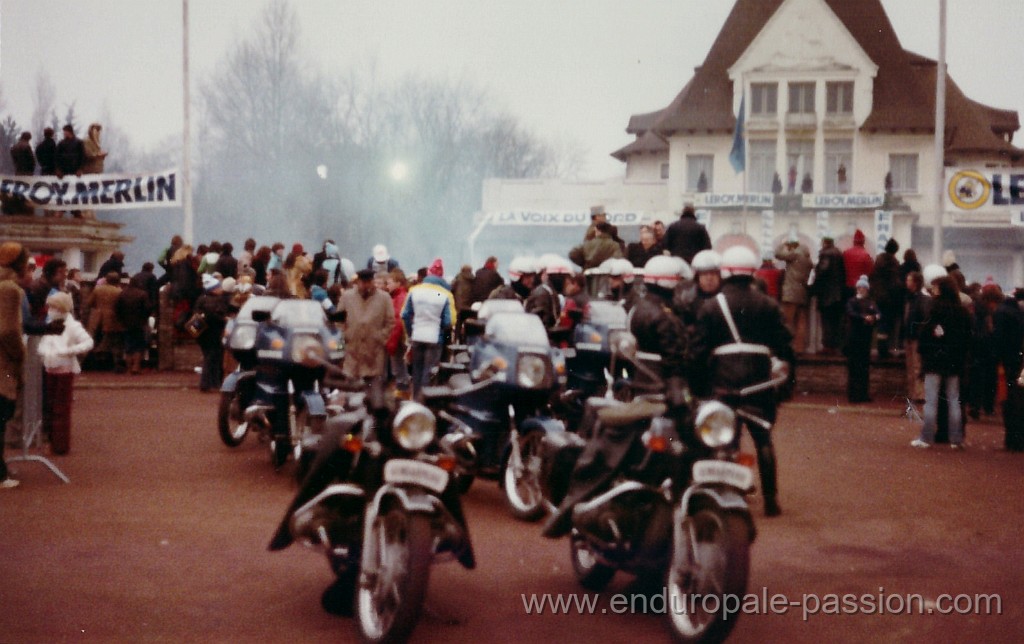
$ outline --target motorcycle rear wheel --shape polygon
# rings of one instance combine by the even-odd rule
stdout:
[[[543,434],[539,431],[532,431],[519,438],[520,464],[514,464],[512,456],[506,464],[503,479],[503,490],[506,501],[512,515],[519,520],[533,522],[544,516],[546,509],[540,481],[542,440]]]
[[[672,635],[677,642],[719,642],[725,639],[735,625],[740,613],[735,609],[725,615],[726,597],[741,601],[746,591],[749,573],[750,547],[749,527],[745,519],[734,513],[726,513],[716,508],[701,510],[685,519],[682,526],[683,552],[674,552],[666,577],[667,603],[666,610]],[[716,596],[716,601],[707,601],[710,596]]]
[[[218,433],[223,443],[229,447],[237,447],[243,442],[248,432],[248,423],[241,419],[243,410],[239,409],[240,394],[236,392],[222,392],[218,410]]]
[[[599,562],[587,543],[574,529],[570,537],[570,553],[573,569],[578,581],[584,588],[597,592],[603,591],[615,575],[616,569]]]
[[[433,537],[429,517],[417,514],[409,514],[400,508],[395,508],[375,518],[371,530],[369,543],[364,544],[361,568],[363,572],[356,590],[355,614],[360,634],[365,641],[374,643],[406,641],[418,621],[425,597],[433,555],[432,547]]]

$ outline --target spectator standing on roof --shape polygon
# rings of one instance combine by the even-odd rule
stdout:
[[[709,235],[705,226],[697,221],[693,204],[686,203],[678,220],[674,222],[667,228],[665,238],[665,248],[670,254],[681,258],[689,264],[699,251],[712,248]]]

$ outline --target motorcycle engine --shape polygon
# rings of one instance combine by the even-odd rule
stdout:
[[[671,506],[653,489],[622,494],[599,506],[582,510],[578,505],[573,514],[573,526],[592,540],[602,544],[603,549],[628,557],[639,551],[647,555],[667,549],[671,538]]]

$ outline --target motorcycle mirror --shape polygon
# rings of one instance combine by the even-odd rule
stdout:
[[[252,311],[252,318],[254,322],[260,323],[265,322],[269,320],[271,316],[271,312],[268,310],[259,310],[257,309]]]

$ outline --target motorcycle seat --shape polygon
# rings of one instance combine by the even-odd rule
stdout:
[[[608,427],[621,427],[666,414],[667,408],[666,404],[641,399],[619,405],[604,407],[598,411],[598,418],[602,424]]]

